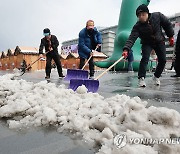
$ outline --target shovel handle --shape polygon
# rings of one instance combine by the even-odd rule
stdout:
[[[91,58],[92,58],[93,54],[88,58],[88,59],[84,65],[81,70],[84,70],[85,66],[87,65]],[[96,47],[95,51],[96,51],[98,47]]]
[[[107,69],[93,80],[97,80],[101,77],[106,73],[108,72],[106,71],[108,71],[118,63],[123,59],[124,59],[124,56],[123,56],[120,58],[113,64]]]
[[[40,59],[42,58],[40,57],[32,63],[31,62],[31,66],[30,64],[26,69],[27,70],[35,63]]]
[[[34,64],[42,58],[43,57],[39,57],[39,58],[29,65],[26,69],[27,70]],[[45,56],[48,52],[49,53],[49,51],[45,53]]]
[[[86,62],[82,68],[83,71],[85,67],[88,63],[92,57],[94,55],[91,55]]]

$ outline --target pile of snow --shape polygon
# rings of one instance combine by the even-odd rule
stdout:
[[[156,144],[132,144],[128,143],[123,148],[119,149],[114,144],[114,137],[119,134],[125,134],[129,138],[137,137],[154,138],[162,138],[178,137],[180,133],[180,114],[174,110],[162,107],[147,107],[147,102],[142,100],[138,97],[131,98],[125,95],[116,95],[106,99],[97,93],[87,93],[87,89],[83,86],[78,88],[79,89],[75,92],[69,89],[66,89],[64,85],[57,86],[53,83],[48,83],[44,81],[35,84],[31,82],[27,82],[24,80],[11,80],[12,75],[5,75],[0,77],[0,118],[6,117],[10,120],[7,121],[9,128],[16,129],[27,127],[47,125],[53,125],[57,126],[59,132],[68,131],[83,137],[88,143],[92,143],[95,146],[99,146],[98,154],[134,154],[138,153],[145,154],[173,154],[180,153],[180,145]]]

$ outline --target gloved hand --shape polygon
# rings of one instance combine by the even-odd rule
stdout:
[[[94,51],[93,49],[90,53],[90,57],[92,55],[93,57],[93,53]]]
[[[128,51],[126,50],[124,50],[122,54],[122,56],[124,56],[125,60],[128,56]]]
[[[169,44],[170,46],[174,46],[174,37],[170,37],[169,40]]]
[[[43,56],[43,54],[40,54],[39,57],[42,58]]]

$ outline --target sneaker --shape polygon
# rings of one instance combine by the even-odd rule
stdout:
[[[139,87],[146,87],[146,84],[144,80],[144,77],[140,77],[142,78],[139,78]]]
[[[58,76],[60,77],[58,78],[62,78],[66,77],[62,74]]]
[[[172,77],[180,77],[180,75],[178,74],[174,75],[170,76]]]
[[[160,82],[159,78],[158,78],[154,76],[152,78],[154,82],[155,85],[160,86]]]

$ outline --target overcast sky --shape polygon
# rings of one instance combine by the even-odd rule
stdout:
[[[85,24],[88,19],[93,19],[95,22],[95,26],[107,27],[117,25],[118,22],[121,3],[122,0],[1,0],[0,7],[0,51],[4,51],[10,48],[13,49],[18,45],[21,46],[28,46],[39,47],[40,40],[43,36],[42,35],[42,30],[47,27],[51,29],[51,32],[57,36],[60,43],[66,40],[77,38],[80,30],[85,27]],[[180,0],[152,0],[149,6],[150,12],[161,12],[167,16],[172,15],[180,12],[179,5],[180,7]]]

